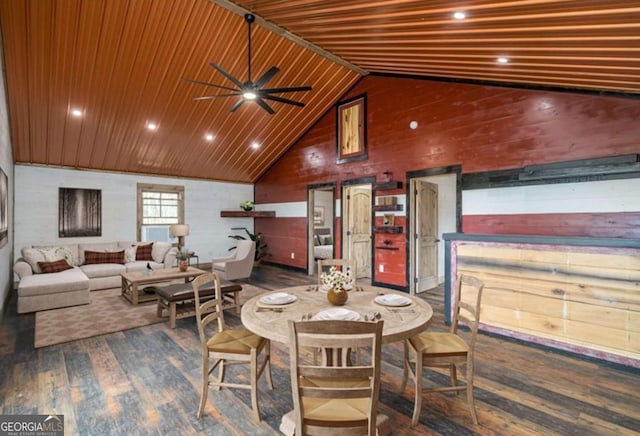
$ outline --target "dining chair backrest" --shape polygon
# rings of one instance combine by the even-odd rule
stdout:
[[[479,324],[481,305],[481,301],[484,285],[484,283],[475,277],[463,274],[458,277],[458,283],[453,312],[450,332],[457,335],[458,325],[461,323],[467,326],[471,331],[470,350],[474,350]]]
[[[343,271],[349,268],[352,279],[355,283],[357,277],[356,272],[356,265],[354,260],[346,259],[319,259],[318,262],[318,284],[321,285],[322,283],[321,278],[322,272],[326,273],[330,267],[334,266],[338,269]]]
[[[289,321],[291,380],[293,396],[296,434],[306,434],[307,425],[325,427],[362,427],[367,429],[368,434],[375,435],[378,400],[380,385],[380,362],[383,321],[375,322],[343,321]],[[306,348],[313,349],[321,348],[369,350],[367,362],[362,361],[356,366],[324,366],[312,363]],[[361,407],[367,413],[353,414],[353,410]],[[327,410],[334,411],[327,414]]]
[[[202,347],[206,347],[208,339],[206,332],[206,326],[212,322],[217,321],[217,327],[218,331],[224,331],[224,313],[222,309],[222,297],[220,283],[220,278],[217,273],[205,273],[195,278],[192,283],[194,293],[196,318],[199,335]],[[210,288],[212,285],[215,289],[215,296],[207,299],[203,301],[200,297],[199,289],[205,287]]]

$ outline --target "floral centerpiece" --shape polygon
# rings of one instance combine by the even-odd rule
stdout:
[[[338,269],[334,266],[330,267],[328,274],[325,272],[321,274],[321,281],[326,288],[333,288],[344,289],[348,290],[351,289],[353,280],[351,273],[351,268],[347,266],[344,271]]]
[[[331,266],[328,273],[323,272],[320,277],[323,287],[327,292],[327,298],[330,303],[334,305],[344,305],[348,299],[348,291],[352,288],[351,284],[353,280],[351,273],[351,268],[347,266],[344,270],[338,270],[335,266]]]

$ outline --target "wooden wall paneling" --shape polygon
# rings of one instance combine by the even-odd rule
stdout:
[[[463,173],[501,170],[555,162],[640,153],[637,140],[640,136],[640,100],[544,91],[537,91],[403,78],[368,76],[359,81],[341,100],[345,100],[363,93],[367,94],[368,160],[335,165],[335,108],[329,111],[277,162],[256,183],[255,196],[257,203],[306,201],[306,185],[370,176],[381,177],[383,172],[390,171],[397,176],[408,172],[460,164]],[[640,236],[640,227],[634,223],[640,218],[639,213],[619,214],[571,214],[564,216],[464,216],[462,230],[466,233],[479,233],[606,236],[635,238]],[[419,122],[415,130],[408,128],[411,120]],[[294,237],[306,240],[306,232],[301,232]]]
[[[493,215],[463,215],[463,233],[496,234],[512,234],[558,236],[579,236],[602,237],[631,238],[635,239],[640,238],[640,212],[621,212],[617,213],[567,213],[533,214]]]
[[[307,254],[308,247],[305,238],[296,237],[296,235],[306,232],[307,218],[260,218],[254,220],[254,228],[256,232],[261,232],[264,236],[264,241],[268,246],[267,251],[271,254],[263,259],[267,262],[307,269]],[[291,252],[295,253],[295,258],[291,259]]]

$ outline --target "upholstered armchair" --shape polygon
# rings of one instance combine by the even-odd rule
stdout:
[[[255,242],[248,240],[238,240],[236,248],[230,256],[212,259],[212,272],[216,272],[223,275],[224,279],[231,280],[250,277],[254,263],[255,249]]]

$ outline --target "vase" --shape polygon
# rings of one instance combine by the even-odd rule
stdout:
[[[333,305],[339,306],[343,305],[347,302],[348,298],[348,292],[341,288],[332,288],[327,291],[327,298],[329,302]]]
[[[179,271],[182,272],[186,272],[189,266],[188,261],[186,260],[180,260],[179,263]]]

